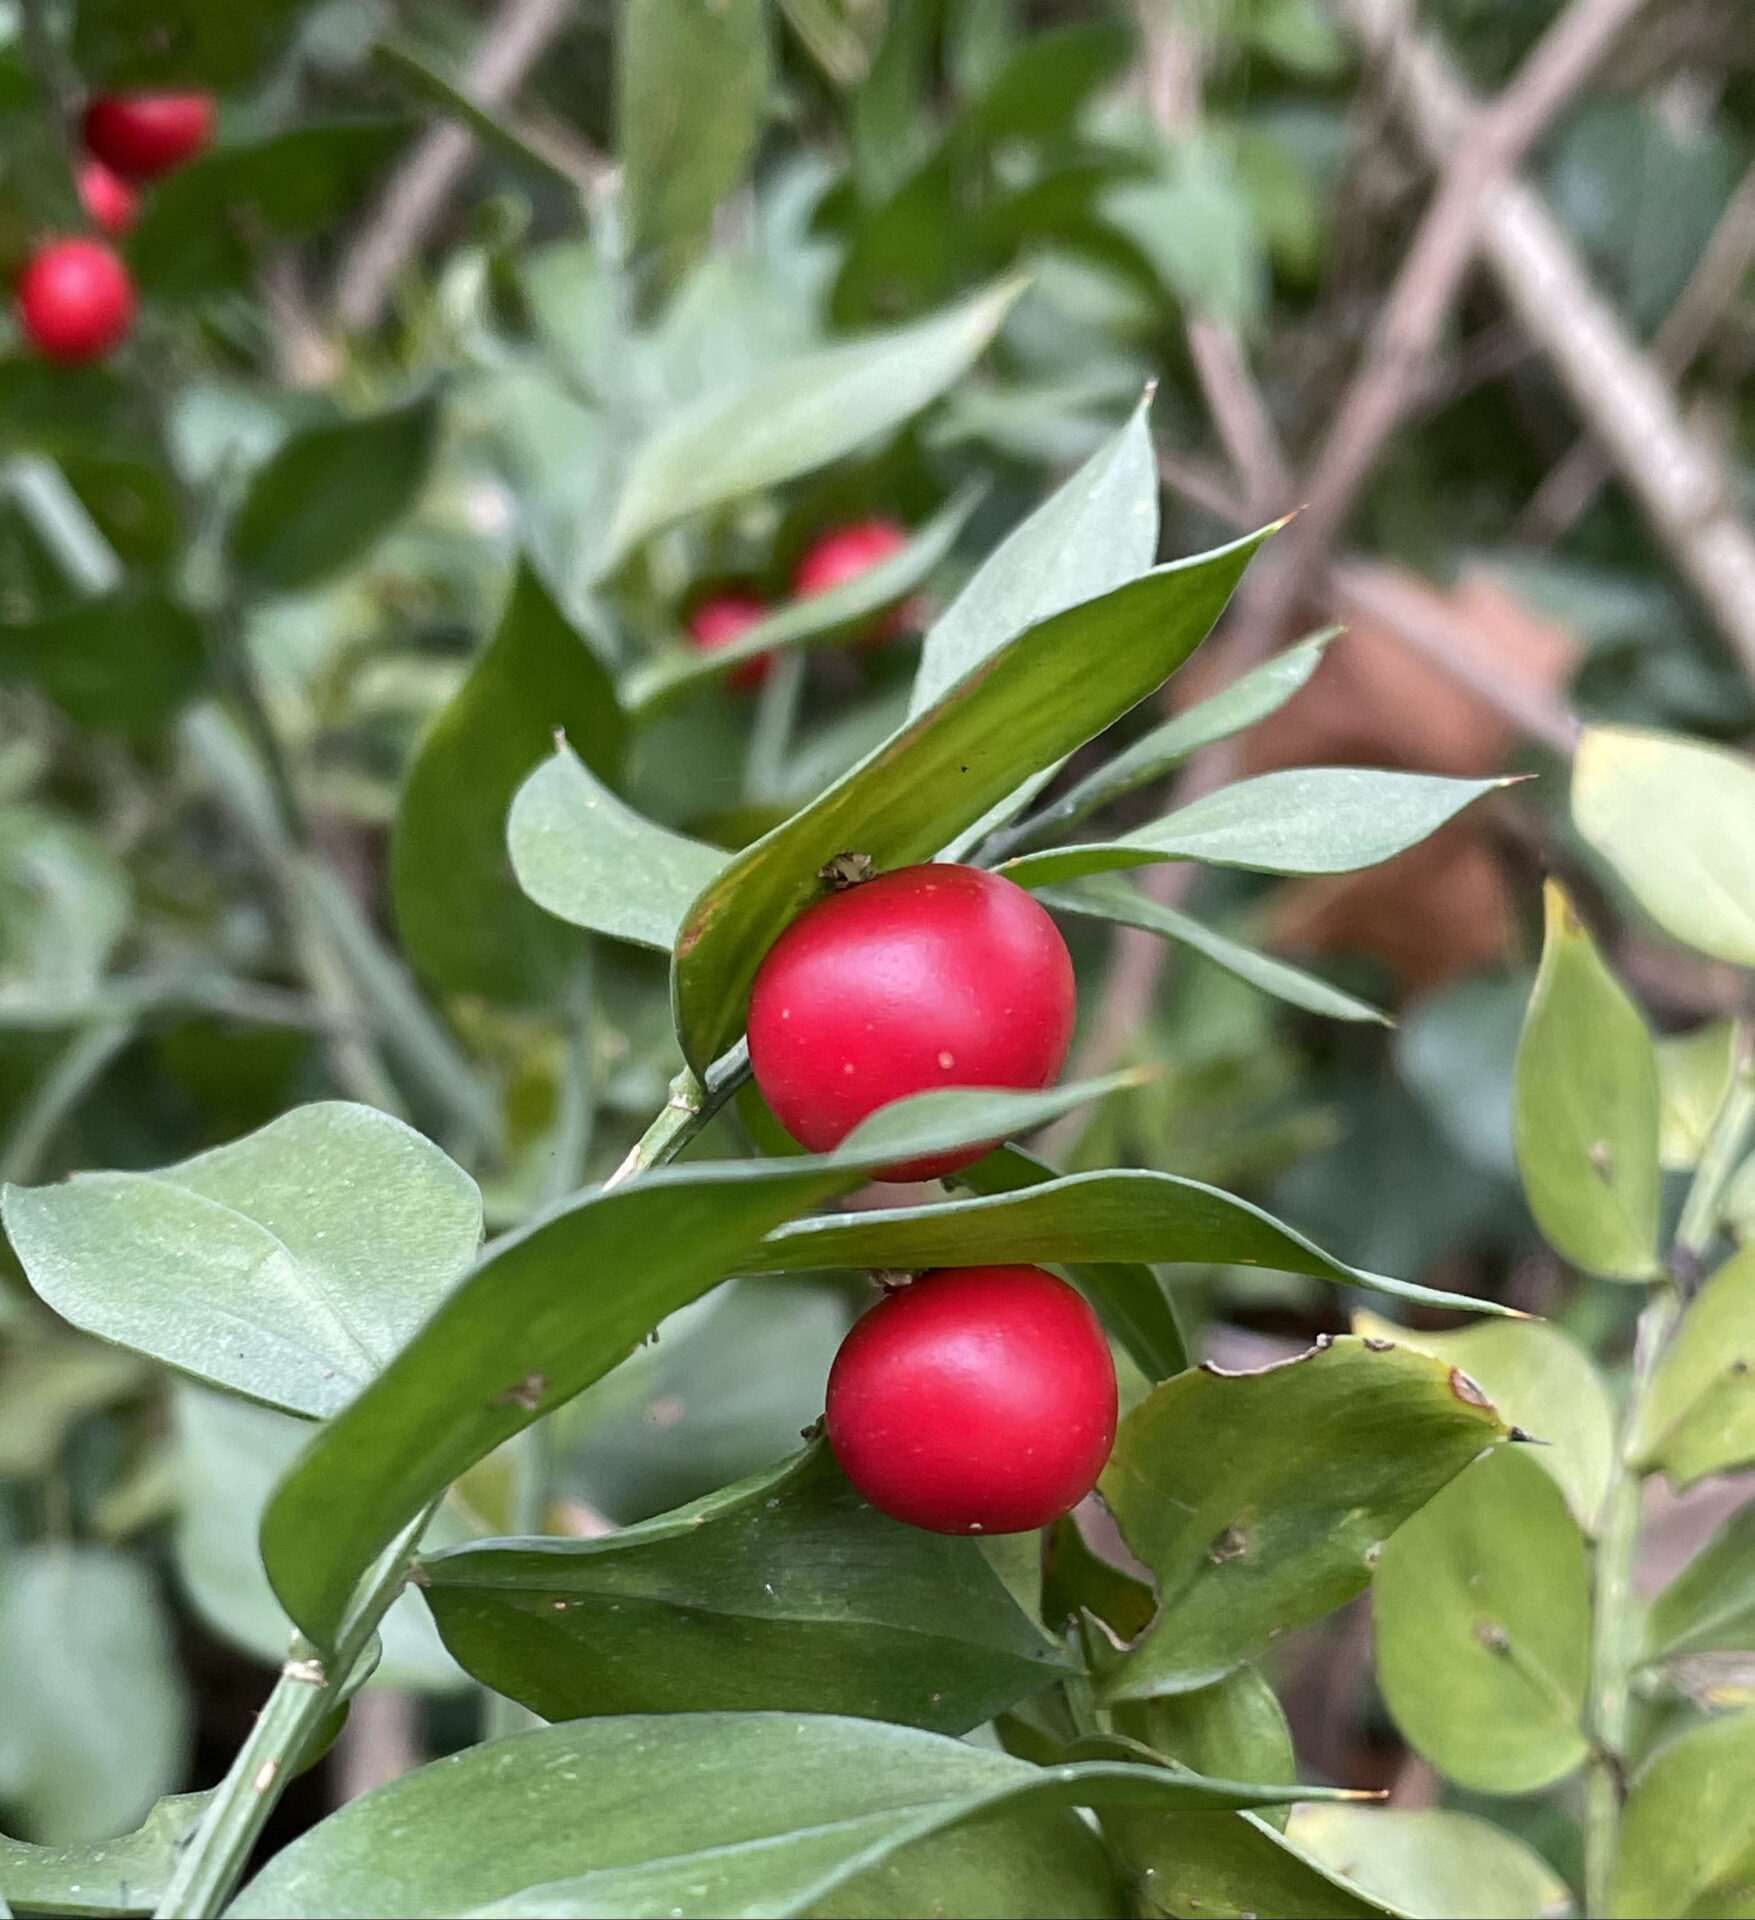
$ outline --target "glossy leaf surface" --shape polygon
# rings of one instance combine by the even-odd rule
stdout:
[[[1444,1808],[1373,1808],[1335,1804],[1295,1807],[1286,1833],[1333,1871],[1407,1914],[1434,1920],[1539,1920],[1571,1911],[1570,1889],[1539,1852],[1484,1818]]]
[[[1755,1461],[1755,1262],[1755,1249],[1746,1249],[1725,1263],[1696,1295],[1663,1356],[1628,1443],[1632,1458],[1645,1468],[1661,1468],[1678,1487]]]
[[[1624,1811],[1612,1885],[1610,1912],[1619,1920],[1637,1920],[1646,1915],[1700,1916],[1700,1920],[1723,1920],[1755,1912],[1755,1712],[1746,1711],[1700,1725],[1659,1750],[1635,1779]]]

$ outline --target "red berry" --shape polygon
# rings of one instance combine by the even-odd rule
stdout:
[[[134,314],[135,294],[128,271],[109,245],[90,238],[72,238],[49,242],[29,259],[17,289],[17,312],[24,334],[46,358],[75,364],[103,357],[127,335]]]
[[[908,544],[906,529],[887,517],[874,517],[829,531],[810,546],[796,565],[793,582],[796,595],[806,598],[832,590],[861,575]],[[908,624],[908,610],[902,606],[880,620],[861,636],[868,644],[890,638]]]
[[[836,1356],[828,1382],[826,1425],[830,1445],[847,1476],[870,1503],[897,1519],[940,1534],[1009,1533],[1040,1527],[1070,1509],[1093,1488],[1114,1443],[1118,1386],[1108,1345],[1093,1310],[1070,1285],[1038,1267],[1019,1265],[944,1269],[929,1273],[881,1302],[854,1325]]]
[[[137,215],[138,198],[134,189],[100,160],[88,158],[78,168],[77,183],[79,198],[84,211],[94,224],[111,235],[120,235],[131,229]]]
[[[1073,1027],[1076,985],[1068,951],[1047,911],[1015,883],[979,868],[933,863],[888,872],[810,907],[783,932],[756,971],[747,1033],[755,1081],[777,1118],[813,1153],[833,1149],[860,1120],[893,1100],[943,1086],[1040,1089],[1052,1083],[1064,1062]],[[879,1179],[916,1180],[937,1177],[978,1160],[988,1148],[979,1146],[885,1169]]]
[[[734,642],[769,613],[768,605],[751,594],[730,591],[701,603],[689,617],[688,628],[694,646],[707,652]],[[761,654],[739,665],[727,676],[730,685],[741,690],[753,690],[765,682],[772,665],[772,654]]]
[[[138,182],[155,179],[190,160],[208,144],[214,126],[214,103],[208,93],[192,91],[98,96],[87,105],[83,121],[84,142],[91,153],[125,179]]]

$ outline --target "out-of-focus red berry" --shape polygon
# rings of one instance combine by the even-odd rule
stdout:
[[[83,120],[84,141],[89,152],[125,179],[136,182],[150,181],[186,163],[205,148],[211,138],[215,115],[212,96],[200,91],[144,92],[98,96],[88,104]]]
[[[100,160],[88,157],[78,168],[77,183],[80,204],[94,224],[110,235],[120,236],[132,227],[138,212],[138,195],[129,184]]]
[[[104,357],[126,336],[134,317],[135,293],[127,269],[112,249],[102,241],[81,237],[51,241],[30,257],[17,288],[17,311],[21,328],[33,345],[47,358],[64,363],[82,363]]]
[[[793,582],[795,593],[802,598],[812,597],[845,584],[902,549],[908,543],[907,531],[891,518],[876,516],[831,530],[814,541],[796,564]],[[908,625],[910,612],[905,604],[884,615],[858,637],[868,644],[888,639]]]
[[[770,613],[767,604],[752,594],[728,591],[702,603],[690,614],[687,625],[692,643],[700,650],[709,651],[731,644]],[[772,654],[760,654],[734,668],[726,678],[732,687],[747,692],[758,687],[766,680],[773,663]]]

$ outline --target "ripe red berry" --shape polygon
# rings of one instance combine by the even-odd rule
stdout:
[[[1071,1040],[1075,1008],[1074,974],[1065,944],[1045,909],[1013,882],[978,868],[930,863],[885,873],[812,905],[783,932],[758,968],[751,994],[747,1033],[755,1082],[780,1122],[811,1152],[833,1149],[860,1120],[890,1101],[943,1086],[1043,1089],[1057,1077]],[[887,1168],[877,1177],[896,1181],[934,1178],[971,1163],[988,1149],[980,1146]]]
[[[134,189],[100,160],[88,157],[78,168],[77,183],[80,202],[89,219],[106,233],[119,236],[130,229],[137,215],[138,198]]]
[[[688,629],[692,642],[699,650],[708,651],[733,643],[770,612],[766,603],[748,593],[728,592],[705,601],[689,616]],[[740,690],[752,690],[765,682],[772,665],[772,654],[761,654],[737,666],[727,677],[730,685]]]
[[[834,529],[814,542],[796,564],[793,583],[796,595],[806,598],[832,590],[857,577],[907,545],[907,531],[897,523],[885,517],[874,517]],[[906,626],[910,615],[904,606],[883,617],[861,636],[868,644],[889,638]]]
[[[83,120],[84,142],[90,152],[123,178],[138,183],[156,178],[191,160],[208,144],[214,125],[214,102],[204,91],[154,92],[99,96],[88,103]]]
[[[47,359],[76,364],[103,357],[127,335],[133,316],[136,296],[127,270],[110,246],[90,238],[70,238],[47,243],[30,258],[18,285],[17,302],[18,320],[27,338]]]
[[[929,1273],[881,1302],[854,1325],[836,1356],[827,1387],[826,1428],[831,1447],[847,1476],[870,1503],[898,1520],[941,1534],[1008,1533],[1040,1527],[1071,1508],[1092,1489],[1109,1455],[1116,1431],[1117,1383],[1108,1345],[1091,1306],[1068,1284],[1038,1267],[1018,1265],[944,1269]]]

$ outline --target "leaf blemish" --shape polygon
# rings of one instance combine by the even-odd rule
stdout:
[[[546,1375],[539,1371],[532,1371],[496,1395],[492,1404],[497,1408],[516,1406],[532,1411],[537,1409],[548,1389],[549,1382]]]
[[[1497,1620],[1484,1617],[1476,1622],[1473,1630],[1475,1639],[1488,1651],[1500,1656],[1509,1655],[1511,1648],[1511,1638],[1505,1626]]]
[[[1449,1372],[1449,1384],[1452,1394],[1466,1405],[1491,1410],[1493,1402],[1475,1380],[1460,1368],[1452,1367]]]
[[[1208,1560],[1216,1566],[1243,1557],[1249,1552],[1250,1540],[1248,1533],[1239,1522],[1233,1522],[1218,1537],[1209,1549]]]

